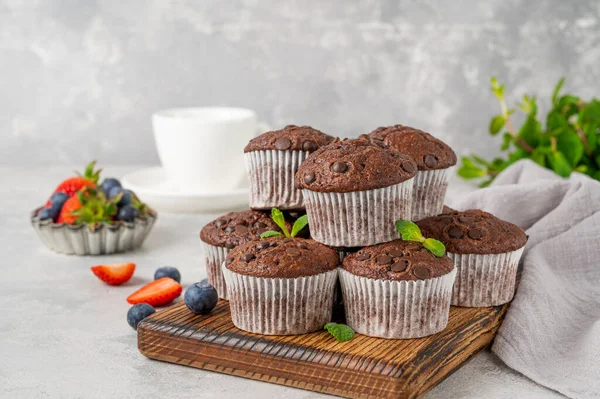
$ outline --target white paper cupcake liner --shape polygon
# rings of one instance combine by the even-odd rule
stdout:
[[[442,213],[444,202],[449,180],[451,173],[454,167],[444,169],[424,171],[418,171],[414,179],[412,211],[412,221],[418,221],[431,216],[435,216]]]
[[[52,250],[60,253],[82,255],[102,255],[128,251],[140,247],[150,232],[157,218],[156,213],[149,213],[145,219],[138,218],[132,223],[118,222],[113,224],[101,223],[92,230],[87,224],[70,225],[63,223],[55,223],[50,220],[40,220],[35,211],[31,214],[31,223],[43,243]]]
[[[294,182],[295,174],[299,166],[310,153],[306,151],[288,151],[271,150],[267,151],[256,151],[245,153],[246,164],[250,185],[250,208],[255,209],[270,209],[275,207],[281,209],[303,209],[304,205],[301,190],[296,188]]]
[[[326,245],[338,247],[361,247],[391,241],[400,237],[395,228],[395,221],[402,219],[411,219],[413,178],[404,182],[387,187],[377,189],[344,193],[332,193],[303,190],[304,199],[312,238]]]
[[[452,288],[456,274],[456,269],[442,276],[425,280],[409,281],[379,280],[362,277],[354,275],[344,269],[340,269],[339,273],[342,289],[347,324],[357,332],[368,336],[392,339],[401,339],[416,338],[434,334],[442,330],[447,326],[451,297]]]
[[[449,256],[453,259],[457,273],[457,277],[454,283],[452,298],[452,305],[466,307],[485,307],[502,305],[512,300],[515,290],[516,277],[519,261],[525,247],[511,252],[496,254],[456,254],[448,252]]]
[[[268,335],[291,335],[307,333],[319,330],[331,319],[335,283],[337,279],[337,269],[313,276],[294,278],[265,278],[248,276],[230,271],[223,264],[222,269],[227,285],[233,324],[240,329],[250,332]]]
[[[228,300],[226,284],[222,271],[221,266],[225,261],[230,250],[224,247],[215,246],[201,241],[205,256],[205,262],[208,282],[214,286],[217,291],[219,298]]]

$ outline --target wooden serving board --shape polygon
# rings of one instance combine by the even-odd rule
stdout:
[[[149,358],[247,378],[351,398],[418,398],[460,367],[471,356],[490,345],[509,305],[486,308],[467,308],[451,307],[448,327],[438,334],[420,339],[392,340],[373,338],[357,334],[351,342],[339,343],[325,331],[295,336],[267,336],[248,333],[238,329],[232,324],[228,302],[221,301],[210,315],[198,316],[191,313],[182,302],[146,318],[138,327],[138,345],[140,352]]]

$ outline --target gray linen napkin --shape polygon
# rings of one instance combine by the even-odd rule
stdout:
[[[460,210],[479,208],[518,225],[527,231],[529,238],[521,263],[523,270],[519,288],[491,349],[509,366],[540,384],[574,398],[600,398],[600,183],[580,174],[573,174],[567,181],[526,159],[513,165],[498,176],[490,187],[473,192],[449,205]]]

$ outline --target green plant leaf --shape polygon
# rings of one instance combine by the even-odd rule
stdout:
[[[285,219],[284,215],[283,214],[280,210],[276,208],[272,208],[271,215],[272,219],[280,228],[286,237],[291,237],[291,236],[286,226]]]
[[[589,149],[591,152],[595,151],[598,147],[598,139],[599,135],[598,126],[600,126],[600,121],[597,123],[591,123],[585,124],[582,128],[588,143]]]
[[[407,241],[412,241],[423,242],[425,239],[422,234],[420,229],[414,222],[407,220],[397,220],[395,223],[396,230],[401,234],[402,240]]]
[[[504,126],[506,122],[505,116],[501,115],[496,115],[491,119],[489,127],[489,131],[491,135],[495,135],[499,133],[500,131]]]
[[[511,164],[519,160],[524,159],[529,157],[529,153],[525,150],[519,147],[515,149],[515,151],[509,154],[509,160],[510,164]]]
[[[488,187],[493,181],[495,179],[491,178],[487,180],[486,180],[479,184],[479,187],[482,188]]]
[[[426,238],[423,242],[423,246],[427,249],[437,257],[441,257],[444,256],[446,250],[445,245],[441,242],[435,239],[431,238]]]
[[[558,96],[559,93],[563,85],[564,85],[565,79],[564,77],[561,77],[557,83],[553,91],[552,98],[552,104],[556,104]]]
[[[472,153],[471,158],[475,163],[476,163],[482,166],[487,167],[489,166],[489,162],[484,159],[473,154]]]
[[[529,115],[524,123],[519,130],[518,135],[523,140],[532,147],[536,147],[540,141],[540,137],[542,133],[542,128],[540,123],[533,115]]]
[[[572,169],[568,161],[562,152],[558,151],[548,153],[547,158],[549,163],[553,170],[560,176],[564,177],[568,177],[571,173]]]
[[[505,133],[504,132],[503,137],[501,148],[502,151],[505,151],[509,149],[510,145],[513,141],[513,138],[511,134],[509,133]]]
[[[547,146],[543,146],[535,149],[533,153],[531,155],[531,159],[538,164],[543,167],[546,167],[546,160],[547,154],[551,153],[551,148]]]
[[[260,239],[265,238],[279,236],[283,236],[283,234],[279,232],[275,231],[266,231],[260,234]]]
[[[584,146],[578,134],[571,130],[566,130],[556,136],[557,142],[557,149],[564,154],[565,158],[569,163],[571,167],[576,167],[584,153]]]
[[[579,121],[581,124],[592,123],[599,125],[600,123],[600,100],[593,99],[583,106],[580,112],[579,117]]]
[[[341,324],[330,322],[324,325],[324,329],[326,330],[340,342],[345,342],[350,340],[354,337],[355,333],[350,327],[344,324]]]
[[[294,223],[291,234],[292,237],[295,237],[307,224],[308,226],[308,216],[306,215],[302,215],[304,216],[299,217]]]

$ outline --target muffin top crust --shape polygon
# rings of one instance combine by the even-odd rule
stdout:
[[[457,158],[455,153],[447,144],[428,133],[411,127],[400,125],[385,127],[379,127],[369,134],[373,139],[382,141],[387,147],[407,154],[413,158],[416,162],[419,170],[431,170],[444,169],[452,166],[457,163]]]
[[[281,232],[281,230],[271,218],[269,213],[251,210],[228,213],[214,220],[203,227],[200,233],[201,240],[209,244],[220,247],[231,249],[246,242],[259,239],[261,234],[266,231],[272,230]],[[291,231],[291,223],[286,222],[286,227]]]
[[[226,267],[233,272],[249,276],[273,278],[293,278],[316,275],[335,269],[339,263],[339,254],[334,250],[311,239],[276,237],[271,237],[245,243],[233,249],[226,258]]]
[[[318,192],[349,192],[369,190],[386,187],[401,183],[414,177],[417,171],[417,166],[414,160],[407,155],[388,148],[372,140],[366,134],[356,139],[337,139],[330,144],[321,148],[310,155],[299,167],[295,177],[296,185],[300,188]]]
[[[309,126],[304,126],[288,125],[282,129],[266,132],[251,140],[246,146],[244,150],[245,153],[255,151],[265,150],[296,151],[301,151],[314,152],[319,148],[333,141],[334,137],[328,135],[320,131]]]
[[[368,278],[382,280],[411,281],[435,278],[451,272],[453,268],[453,262],[448,256],[436,257],[420,243],[400,240],[390,242],[362,248],[358,251],[346,256],[342,264],[342,268],[355,275]]]
[[[521,228],[509,222],[504,221],[485,211],[474,209],[461,212],[457,211],[442,214],[424,219],[417,223],[425,237],[432,237],[444,243],[448,252],[459,254],[495,254],[514,251],[525,246],[527,242],[527,236]]]

